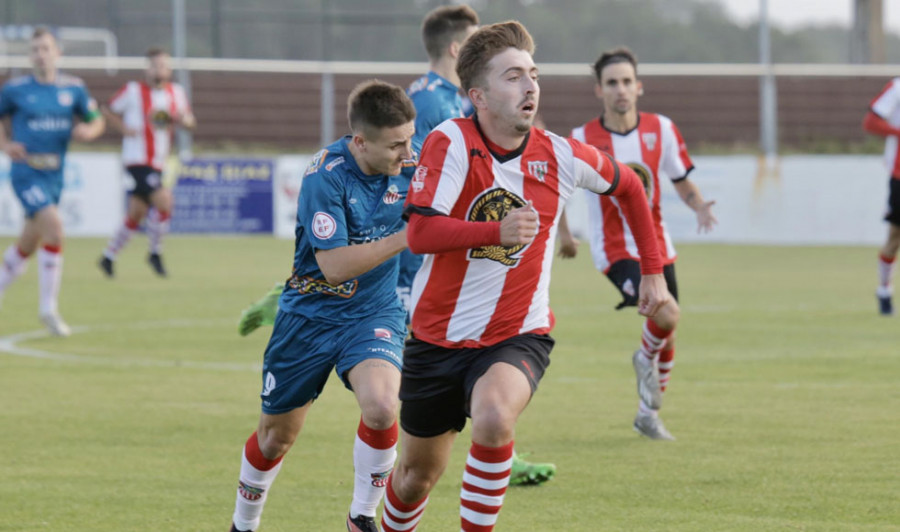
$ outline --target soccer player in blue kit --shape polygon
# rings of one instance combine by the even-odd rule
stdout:
[[[354,445],[355,490],[346,524],[350,532],[377,532],[374,516],[396,456],[398,396],[402,350],[406,332],[406,312],[395,293],[399,254],[406,246],[406,229],[401,214],[415,163],[411,143],[414,130],[415,108],[401,88],[378,81],[366,81],[355,87],[348,100],[348,117],[352,133],[318,152],[305,173],[298,204],[293,272],[280,297],[280,307],[264,357],[263,370],[262,411],[257,431],[250,436],[244,447],[232,531],[257,530],[269,488],[278,473],[283,458],[298,436],[310,407],[322,391],[332,367],[356,397],[362,413]]]
[[[0,148],[12,159],[11,174],[13,188],[25,211],[26,220],[19,240],[4,251],[0,273],[0,299],[11,283],[25,271],[29,257],[36,252],[39,265],[39,317],[51,333],[58,336],[68,336],[71,330],[59,315],[58,300],[62,271],[63,226],[57,207],[63,187],[63,173],[69,140],[90,141],[101,135],[104,129],[104,120],[81,79],[58,72],[57,65],[61,52],[54,36],[47,28],[38,27],[30,39],[29,57],[33,68],[32,75],[17,77],[7,82],[0,90],[0,119],[10,116],[13,135],[8,137],[0,121]]]

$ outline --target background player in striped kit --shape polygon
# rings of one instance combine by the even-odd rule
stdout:
[[[549,335],[554,320],[549,308],[549,287],[556,225],[566,200],[578,186],[618,196],[634,228],[640,250],[646,254],[639,310],[651,316],[669,300],[650,215],[639,179],[634,172],[588,145],[532,127],[538,109],[539,91],[532,38],[521,24],[513,21],[482,27],[463,44],[457,68],[463,86],[477,111],[472,118],[445,121],[428,136],[410,189],[405,214],[409,216],[408,239],[413,252],[427,254],[412,287],[412,336],[406,343],[401,384],[402,453],[388,484],[382,523],[385,532],[414,530],[422,517],[429,492],[444,471],[456,436],[471,416],[472,438],[460,499],[461,530],[486,532],[494,529],[509,480],[516,420],[531,398],[545,370],[554,341]]]
[[[890,173],[888,207],[884,218],[889,224],[888,235],[884,245],[879,252],[878,267],[879,282],[876,294],[879,305],[879,312],[883,315],[892,315],[894,311],[892,302],[893,288],[892,282],[897,254],[900,247],[900,141],[900,76],[890,81],[878,96],[873,99],[864,120],[863,126],[866,131],[873,134],[886,137],[884,156],[886,165]]]
[[[406,248],[406,227],[401,215],[409,181],[415,169],[411,141],[414,131],[415,107],[401,88],[375,80],[358,84],[348,99],[348,119],[352,133],[317,152],[307,171],[299,194],[293,272],[282,293],[279,312],[264,356],[262,406],[258,428],[244,444],[232,531],[257,530],[267,493],[280,469],[282,458],[294,444],[314,400],[321,394],[332,367],[356,397],[362,413],[354,444],[354,494],[346,524],[349,532],[377,532],[374,516],[396,456],[398,393],[406,313],[395,293],[399,252]]]
[[[642,180],[651,209],[659,250],[663,256],[665,280],[673,301],[644,323],[639,349],[632,356],[640,400],[633,427],[641,434],[654,439],[674,439],[657,416],[674,362],[674,333],[680,314],[674,265],[676,254],[662,217],[660,202],[660,176],[670,179],[681,199],[697,214],[698,232],[709,232],[717,221],[711,210],[714,201],[705,201],[698,188],[688,177],[693,165],[679,131],[669,118],[658,114],[638,112],[636,102],[643,93],[642,83],[637,78],[637,59],[629,49],[621,47],[603,53],[593,65],[596,78],[595,92],[604,109],[599,117],[573,130],[572,137],[592,145],[632,167]],[[585,192],[588,196],[589,240],[595,265],[621,292],[623,300],[616,308],[636,305],[641,278],[640,271],[641,254],[635,244],[632,232],[616,199]],[[562,254],[574,257],[574,248]],[[559,232],[568,234],[568,227],[562,226]],[[562,242],[572,241],[567,235]]]
[[[174,128],[179,127],[191,130],[197,125],[183,86],[172,81],[171,56],[160,48],[151,48],[146,55],[148,62],[144,81],[132,81],[125,84],[112,98],[104,113],[111,126],[123,135],[122,148],[123,163],[134,182],[134,188],[129,191],[128,208],[123,224],[110,240],[99,262],[100,269],[109,277],[114,277],[114,263],[119,253],[130,240],[144,218],[148,218],[147,229],[149,240],[148,263],[159,276],[166,276],[166,271],[161,258],[162,241],[168,230],[173,204],[172,191],[164,185],[162,176],[170,150]]]
[[[70,334],[70,329],[58,313],[58,297],[62,275],[63,226],[57,207],[62,193],[66,152],[71,138],[81,141],[90,141],[102,134],[105,126],[96,104],[81,79],[58,72],[57,65],[61,52],[54,35],[47,28],[37,28],[31,37],[29,55],[34,74],[11,79],[0,89],[0,118],[11,116],[12,138],[7,138],[4,128],[0,122],[0,146],[12,160],[11,176],[13,188],[25,211],[26,221],[18,241],[6,250],[0,270],[0,299],[8,286],[25,271],[28,258],[37,250],[40,289],[39,312],[41,320],[54,335],[63,336]]]

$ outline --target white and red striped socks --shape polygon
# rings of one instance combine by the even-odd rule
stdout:
[[[0,297],[4,293],[6,288],[18,277],[24,273],[27,267],[28,261],[28,255],[22,252],[16,244],[8,246],[3,256],[2,263],[0,266]]]
[[[673,330],[667,330],[662,328],[650,319],[647,319],[643,327],[640,350],[644,356],[651,360],[656,359]]]
[[[247,531],[255,531],[259,526],[261,516],[268,492],[281,467],[283,456],[273,460],[264,457],[259,447],[257,432],[254,432],[247,441],[243,449],[239,483],[233,519],[233,523],[238,530]]]
[[[139,227],[139,223],[126,216],[122,226],[117,231],[110,240],[104,252],[104,256],[111,260],[115,260],[120,251],[125,247]]]
[[[460,498],[461,502],[460,508],[461,528],[462,532],[489,532],[493,530],[503,503],[506,490],[508,486],[513,458],[513,441],[501,447],[487,447],[473,442],[467,458]]]
[[[879,259],[878,266],[879,278],[878,297],[890,297],[893,291],[892,282],[893,274],[896,261],[896,257],[890,258],[879,253]]]
[[[39,286],[39,315],[58,314],[58,297],[61,283],[63,259],[61,246],[54,246],[46,245],[38,250],[37,255]]]
[[[374,517],[379,502],[383,497],[386,485],[397,455],[396,448],[399,432],[397,421],[389,429],[376,430],[366,426],[361,417],[354,445],[354,465],[355,477],[353,498],[350,509],[350,517],[356,517],[362,515]]]
[[[149,251],[153,254],[159,254],[162,250],[162,241],[164,236],[168,234],[170,226],[171,212],[158,212],[155,208],[150,210],[148,215],[146,228],[149,241]]]
[[[671,376],[670,374],[674,364],[675,348],[670,346],[667,344],[660,352],[658,361],[658,365],[660,389],[664,393]]]
[[[416,528],[423,515],[428,500],[427,496],[420,500],[412,503],[404,503],[398,498],[393,489],[391,482],[392,477],[388,477],[381,524],[383,532],[413,532]]]

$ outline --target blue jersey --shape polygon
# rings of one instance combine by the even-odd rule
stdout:
[[[48,84],[40,83],[32,75],[15,78],[7,82],[0,90],[0,118],[11,116],[12,140],[23,144],[27,152],[26,160],[12,162],[11,174],[13,179],[47,176],[61,176],[66,152],[76,117],[88,123],[99,116],[96,103],[90,96],[88,91],[81,79],[68,75],[58,74],[55,82]]]
[[[350,320],[392,309],[403,309],[395,291],[398,272],[399,257],[395,256],[356,278],[337,285],[328,284],[318,265],[314,252],[378,240],[403,230],[402,211],[410,181],[415,170],[415,161],[405,162],[399,176],[365,175],[357,164],[348,147],[351,137],[347,136],[326,147],[315,155],[303,178],[298,204],[293,273],[280,299],[279,309],[315,320],[345,323]]]
[[[445,120],[464,117],[463,110],[463,101],[459,94],[459,88],[433,71],[429,71],[410,85],[407,92],[416,109],[415,134],[412,140],[413,150],[420,152],[425,139],[432,130]]]

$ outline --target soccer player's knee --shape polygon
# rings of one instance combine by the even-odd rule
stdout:
[[[382,398],[379,398],[365,405],[362,410],[362,415],[364,423],[370,428],[376,430],[384,430],[391,427],[394,423],[397,417],[397,413],[399,406],[399,400],[394,392],[394,398],[386,395]]]
[[[394,474],[398,480],[396,492],[399,497],[405,502],[409,503],[420,500],[429,494],[439,478],[439,473],[434,473],[420,468],[415,469],[398,464],[395,468]]]
[[[286,454],[293,444],[297,435],[290,434],[286,431],[272,430],[268,430],[261,434],[259,440],[260,446],[260,450],[264,457],[269,460],[274,460]]]
[[[662,307],[654,318],[656,324],[666,330],[672,330],[676,328],[680,318],[680,308],[675,300],[671,299],[667,304]]]
[[[483,409],[478,415],[477,418],[473,417],[473,436],[477,436],[481,444],[492,446],[498,446],[506,444],[513,439],[516,419],[517,415],[509,409],[499,405]]]

